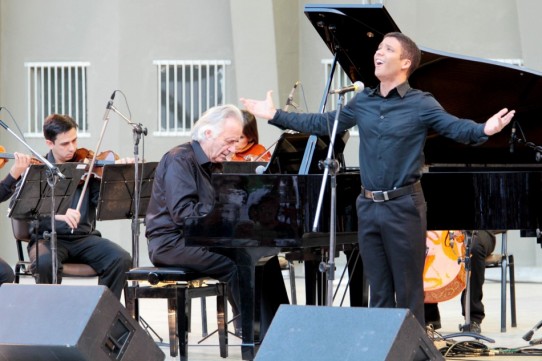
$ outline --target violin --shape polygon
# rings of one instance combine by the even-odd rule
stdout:
[[[15,159],[15,157],[13,153],[6,153],[6,149],[2,146],[0,144],[0,168],[1,168],[7,163],[9,159]],[[41,162],[36,158],[32,157],[31,160],[31,164],[41,164]]]
[[[98,167],[97,169],[93,169],[90,174],[98,178],[101,178],[103,174],[103,166],[109,164],[115,164],[116,160],[120,159],[119,155],[114,152],[109,150],[98,153],[96,156],[94,164],[94,167]],[[94,151],[83,148],[78,148],[74,155],[73,161],[76,162],[89,163],[95,155]],[[84,180],[85,175],[81,180]]]
[[[87,174],[97,176],[101,178],[103,174],[103,168],[98,170],[95,168],[98,163],[102,163],[102,166],[106,164],[114,164],[116,159],[117,160],[121,158],[118,155],[111,151],[105,151],[98,154],[90,150],[83,148],[81,148],[76,150],[74,158],[85,163],[89,163],[89,168]],[[84,183],[78,203],[76,208],[78,212],[81,207],[83,198],[89,183],[91,176],[83,176],[82,181],[84,178]],[[99,142],[101,144],[101,137]]]

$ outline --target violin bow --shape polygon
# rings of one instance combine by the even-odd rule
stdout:
[[[106,111],[104,115],[104,120],[100,136],[95,150],[93,156],[89,165],[88,174],[85,180],[76,209],[79,212],[82,204],[82,201],[86,192],[90,178],[90,174],[92,173],[95,163],[97,155],[99,151],[102,141],[109,119],[109,114],[111,107],[111,100],[107,106]]]

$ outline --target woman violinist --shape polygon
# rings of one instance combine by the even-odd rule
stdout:
[[[6,158],[9,158],[13,157],[15,161],[10,170],[7,176],[1,181],[0,186],[0,202],[7,200],[13,194],[17,182],[21,176],[32,162],[32,158],[28,155],[21,153],[16,152]],[[5,158],[0,157],[0,168],[4,167],[4,165],[9,161]],[[0,152],[5,155],[4,150],[0,145]]]
[[[257,123],[255,116],[251,113],[245,110],[242,110],[244,123],[243,132],[236,147],[236,154],[235,152],[228,161],[258,161],[267,162],[270,160],[271,154],[267,151],[265,147],[258,143],[259,139]]]
[[[96,228],[96,211],[99,197],[100,177],[91,177],[88,183],[88,188],[84,193],[82,183],[77,187],[70,206],[64,215],[55,215],[55,225],[57,236],[57,246],[58,268],[57,279],[61,280],[62,263],[68,260],[88,264],[97,272],[99,279],[99,284],[107,286],[119,299],[126,280],[125,272],[129,270],[132,262],[130,254],[116,243],[102,237],[100,232]],[[45,119],[43,129],[46,144],[50,150],[45,158],[52,163],[59,164],[81,160],[76,157],[77,147],[77,123],[68,115],[52,114]],[[39,274],[38,283],[52,283],[52,272],[50,243],[43,240],[41,236],[46,231],[51,231],[51,217],[40,218],[37,240],[34,231],[28,247],[28,252],[32,263],[31,270],[34,275]],[[39,272],[36,272],[35,246],[37,241],[39,245]],[[118,163],[127,162],[119,159]]]

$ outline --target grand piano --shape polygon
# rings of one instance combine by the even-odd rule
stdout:
[[[519,229],[535,234],[540,227],[542,216],[541,156],[542,150],[542,101],[542,73],[515,66],[493,61],[457,55],[421,47],[422,55],[419,68],[408,78],[412,87],[432,93],[447,111],[461,118],[468,118],[481,123],[504,107],[515,110],[516,136],[511,144],[511,125],[480,146],[466,146],[436,134],[429,134],[424,150],[427,167],[422,182],[428,206],[428,229]],[[362,81],[367,87],[374,87],[379,83],[374,74],[373,55],[384,34],[400,30],[383,5],[344,5],[336,6],[306,5],[305,10],[306,15],[352,81]]]
[[[450,113],[482,123],[503,107],[515,110],[515,138],[511,139],[511,132],[505,130],[480,146],[472,147],[453,142],[435,134],[429,134],[425,148],[426,167],[422,182],[428,206],[428,229],[515,229],[538,236],[542,218],[542,168],[539,163],[542,151],[542,128],[539,118],[542,114],[542,74],[531,70],[486,60],[450,54],[422,47],[421,65],[408,80],[413,87],[432,93]],[[285,250],[326,246],[329,229],[327,207],[323,207],[318,233],[314,235],[312,223],[322,176],[317,174],[292,174],[279,169],[279,174],[218,174],[212,177],[218,198],[214,210],[205,217],[187,219],[185,228],[186,244],[190,246],[203,246],[225,251],[238,264],[242,290],[243,335],[242,356],[245,361],[254,358],[266,327],[258,323],[259,315],[255,285],[255,266],[259,260]],[[373,55],[384,34],[400,30],[383,5],[307,5],[304,12],[352,82],[361,81],[369,88],[379,83],[374,74]],[[355,212],[355,195],[359,194],[359,174],[350,172],[343,168],[337,176],[337,238],[339,244],[355,243],[357,220]]]

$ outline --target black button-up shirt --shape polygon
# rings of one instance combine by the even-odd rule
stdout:
[[[483,130],[485,125],[466,119],[460,119],[446,112],[430,93],[411,88],[407,81],[393,90],[385,97],[381,95],[379,87],[372,89],[367,88],[353,97],[340,113],[338,127],[338,133],[357,125],[359,130],[359,159],[362,184],[369,190],[389,190],[414,183],[420,179],[425,161],[423,151],[428,130],[432,129],[444,136],[466,144],[480,144],[488,139]],[[280,127],[320,135],[330,135],[336,111],[319,114],[311,114],[289,113],[279,110],[270,123]]]
[[[146,236],[149,240],[162,235],[182,232],[185,218],[189,216],[203,216],[211,210],[214,204],[215,192],[211,182],[211,174],[219,165],[210,162],[208,158],[197,141],[193,141],[175,147],[166,153],[162,158],[156,169],[152,192],[146,215]]]

